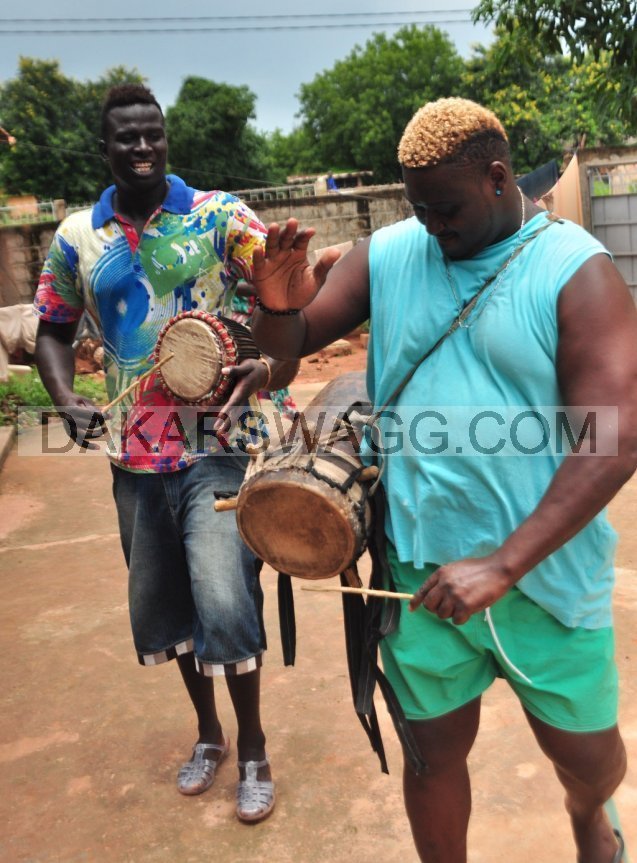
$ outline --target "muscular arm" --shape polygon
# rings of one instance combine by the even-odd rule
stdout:
[[[598,421],[587,454],[571,453],[565,458],[537,507],[492,555],[482,558],[459,561],[440,567],[420,589],[411,604],[412,611],[421,602],[441,617],[452,617],[455,623],[464,623],[470,615],[491,605],[525,574],[575,535],[611,500],[637,467],[637,313],[632,299],[621,276],[606,255],[596,255],[587,261],[562,289],[558,305],[559,340],[558,344],[557,373],[564,404],[575,419],[583,420],[589,406],[608,406],[619,409],[618,430]]]
[[[559,334],[557,365],[558,380],[565,405],[571,408],[576,419],[583,420],[589,406],[609,406],[618,409],[618,428],[610,428],[603,422],[597,422],[591,436],[594,448],[600,455],[570,454],[561,465],[539,506],[503,546],[503,555],[513,573],[522,575],[563,544],[589,522],[615,495],[637,468],[637,313],[632,299],[618,272],[605,255],[597,255],[588,261],[562,290],[558,306]]]

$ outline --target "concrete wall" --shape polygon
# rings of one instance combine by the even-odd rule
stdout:
[[[272,222],[284,223],[290,217],[296,218],[302,226],[314,227],[317,232],[311,243],[311,248],[316,249],[349,241],[355,242],[359,239],[370,235],[374,230],[410,216],[412,211],[404,196],[402,184],[373,187],[361,187],[350,193],[345,191],[303,198],[265,201],[250,201],[249,205],[266,225]]]
[[[302,225],[315,227],[317,232],[311,243],[311,250],[350,241],[355,242],[378,228],[411,215],[411,210],[404,197],[402,184],[389,186],[361,187],[354,192],[339,192],[290,200],[250,201],[249,205],[266,225],[274,221],[283,223],[293,215]],[[57,222],[26,225],[0,226],[0,306],[7,306],[32,300],[42,266],[57,224]]]
[[[275,221],[283,224],[290,217],[295,217],[301,225],[315,227],[316,233],[309,248],[316,249],[349,241],[354,243],[379,228],[411,216],[413,211],[405,199],[402,183],[382,186],[359,187],[351,191],[344,190],[325,194],[291,199],[287,198],[263,201],[252,200],[247,203],[266,225]],[[56,226],[55,222],[0,227],[0,306],[31,301],[41,268]],[[637,146],[627,147],[586,149],[579,152],[581,190],[585,226],[591,231],[591,205],[588,182],[590,170],[595,165],[619,164],[637,160]]]
[[[42,267],[58,222],[41,222],[36,224],[0,227],[0,306],[4,307],[21,303],[28,303],[32,301]]]

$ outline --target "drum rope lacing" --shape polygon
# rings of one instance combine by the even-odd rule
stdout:
[[[172,346],[171,351],[175,352],[174,334],[188,321],[197,321],[207,326],[215,354],[210,360],[216,362],[220,369],[224,366],[237,364],[244,359],[260,359],[260,353],[251,336],[248,328],[231,318],[198,309],[178,312],[161,329],[153,353],[153,360],[156,365],[161,360],[165,346],[170,342]],[[158,380],[159,385],[177,404],[196,405],[220,404],[232,385],[231,377],[220,372],[215,380],[211,379],[205,392],[200,392],[195,396],[190,397],[173,390],[160,371]],[[189,343],[189,339],[181,345],[182,352]]]
[[[310,472],[318,456],[332,457],[346,463],[355,469],[357,475],[361,473],[363,469],[358,458],[344,451],[332,449],[335,444],[342,441],[352,442],[353,436],[358,447],[360,434],[357,438],[357,430],[363,426],[365,417],[361,417],[360,426],[352,423],[348,415],[344,415],[330,432],[319,436],[313,440],[311,450],[307,445],[304,437],[299,437],[294,443],[286,445],[268,456],[268,449],[264,448],[251,460],[246,472],[246,479],[256,473],[263,471],[275,471],[279,469],[279,461],[285,457],[286,467],[300,467],[306,472]],[[356,477],[350,482],[345,483],[341,490],[347,490],[352,483],[356,481]],[[310,423],[306,427],[309,432],[315,431],[316,426]],[[309,456],[309,461],[304,460]]]

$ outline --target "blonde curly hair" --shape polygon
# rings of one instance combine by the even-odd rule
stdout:
[[[401,165],[407,168],[424,168],[446,163],[465,165],[509,157],[508,137],[496,115],[488,109],[470,100],[456,97],[450,97],[427,103],[416,112],[406,127],[398,147],[398,158]]]

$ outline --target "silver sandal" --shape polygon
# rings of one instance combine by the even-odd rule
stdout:
[[[230,744],[229,738],[224,736],[224,744],[198,743],[193,746],[193,759],[183,764],[178,773],[177,780],[177,785],[179,792],[185,795],[195,795],[203,793],[213,784],[217,768],[228,755]],[[220,753],[219,758],[215,760],[204,757],[207,750],[214,750]]]
[[[267,766],[269,762],[267,757],[261,761],[238,761],[238,767],[245,771],[245,778],[239,781],[237,788],[237,797],[236,814],[240,821],[253,823],[265,819],[273,810],[275,803],[275,797],[274,782],[270,780],[261,780],[257,779],[258,769]]]

